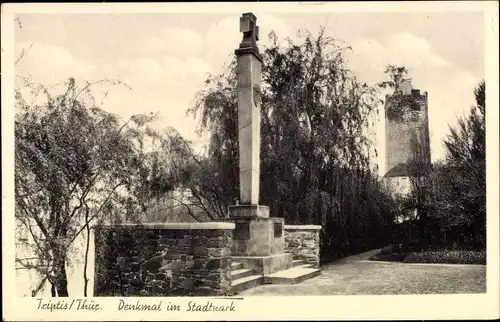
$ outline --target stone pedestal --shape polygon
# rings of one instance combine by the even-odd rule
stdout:
[[[233,239],[232,252],[233,256],[267,256],[282,253],[284,252],[284,218],[275,218],[269,217],[269,209],[267,206],[253,205],[247,205],[239,206],[229,206],[229,216],[235,224],[235,229],[233,233]]]
[[[245,268],[251,268],[260,273],[267,274],[292,267],[292,255],[284,253],[285,246],[284,219],[282,218],[269,217],[269,207],[260,205],[238,205],[229,207],[229,220],[235,223],[235,228],[233,232],[233,241],[231,251],[233,260],[243,263]]]

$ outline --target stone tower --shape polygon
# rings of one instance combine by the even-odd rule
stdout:
[[[429,130],[428,117],[428,99],[427,92],[422,93],[417,89],[413,89],[410,81],[404,81],[392,95],[387,94],[385,99],[386,143],[386,171],[385,178],[390,179],[396,179],[399,181],[407,181],[410,174],[408,166],[412,158],[415,154],[415,138],[421,143],[420,152],[422,156],[421,159],[426,165],[430,165],[431,160],[430,155]]]

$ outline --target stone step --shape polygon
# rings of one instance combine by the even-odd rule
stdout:
[[[302,268],[313,268],[315,267],[311,264],[302,264],[300,265],[295,266],[293,267]]]
[[[303,260],[297,259],[292,261],[293,267],[295,267],[305,264],[305,261]]]
[[[296,284],[301,282],[305,280],[321,274],[321,269],[311,268],[295,267],[281,271],[271,274],[264,276],[264,284]]]
[[[241,278],[249,276],[254,275],[254,270],[250,269],[240,268],[242,269],[232,270],[231,273],[231,277],[232,281],[234,281]]]
[[[253,275],[251,276],[243,277],[232,281],[231,289],[233,293],[238,293],[261,284],[263,283],[263,276],[259,275]]]
[[[240,262],[232,262],[231,266],[231,270],[236,270],[241,269],[243,268],[243,264]]]

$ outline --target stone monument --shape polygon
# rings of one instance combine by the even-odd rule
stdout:
[[[260,146],[260,89],[262,60],[257,46],[258,32],[255,15],[246,12],[240,19],[240,30],[243,34],[243,40],[236,51],[237,59],[240,188],[240,199],[237,205],[229,206],[229,218],[224,219],[233,223],[210,222],[202,223],[154,223],[141,225],[131,224],[112,225],[100,227],[94,234],[96,254],[94,296],[218,296],[237,293],[263,283],[297,283],[321,273],[319,266],[319,231],[322,226],[284,226],[284,218],[270,218],[269,207],[259,204]]]
[[[247,268],[251,268],[262,274],[268,274],[292,267],[292,254],[284,253],[285,244],[284,239],[284,219],[270,217],[268,206],[259,205],[260,147],[260,91],[262,58],[259,53],[257,42],[259,38],[259,28],[256,23],[257,17],[251,13],[245,13],[240,18],[240,30],[243,34],[243,39],[235,53],[237,57],[238,105],[239,167],[240,189],[240,199],[237,205],[229,206],[229,219],[235,223],[235,229],[233,233],[232,259],[242,263]]]

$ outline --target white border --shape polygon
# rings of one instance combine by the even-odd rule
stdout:
[[[498,3],[494,1],[420,2],[396,2],[278,3],[182,3],[144,4],[140,3],[114,4],[105,3],[85,4],[61,4],[35,3],[1,4],[2,66],[2,230],[3,279],[3,319],[8,320],[50,320],[55,321],[86,320],[90,321],[103,320],[227,320],[306,319],[310,320],[333,319],[351,320],[432,319],[490,319],[499,317],[499,250],[498,157],[498,122],[499,118],[498,79]],[[236,312],[215,313],[195,312],[125,312],[116,310],[118,298],[99,298],[98,302],[104,309],[96,312],[82,311],[64,311],[44,312],[36,310],[37,302],[34,298],[15,298],[14,277],[14,263],[13,196],[13,111],[14,101],[12,93],[13,83],[13,49],[14,13],[216,13],[233,13],[238,14],[250,11],[257,14],[265,12],[298,13],[335,11],[340,12],[404,12],[417,11],[448,12],[479,11],[485,13],[486,66],[487,106],[487,199],[487,294],[466,295],[322,296],[280,297],[248,297],[242,300],[235,299]],[[163,298],[165,302],[187,305],[188,301],[206,302],[207,298]],[[141,302],[158,298],[141,298]]]

